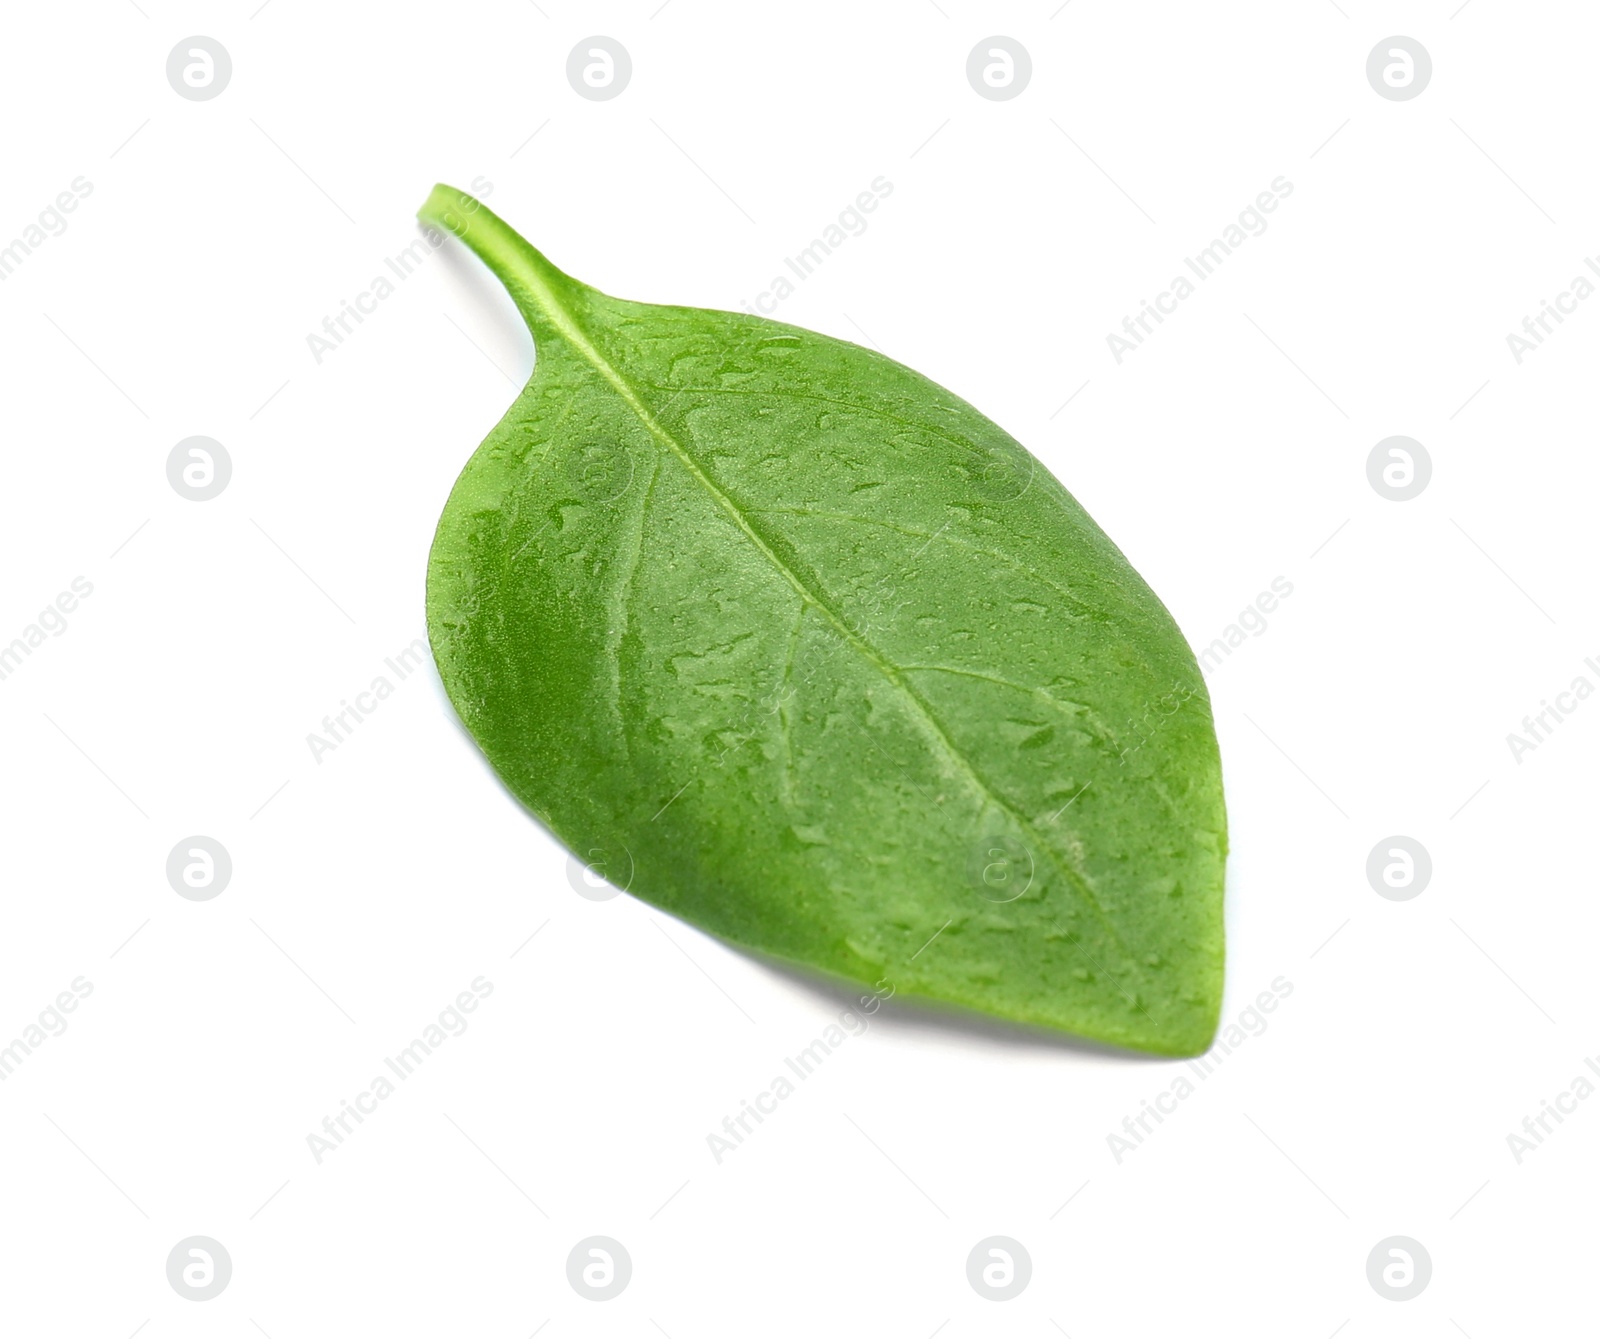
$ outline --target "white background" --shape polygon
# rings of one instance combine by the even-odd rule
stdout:
[[[1595,301],[1517,365],[1505,340],[1600,249],[1593,153],[1600,23],[1587,5],[1314,0],[1217,6],[897,0],[783,6],[482,0],[452,6],[98,1],[7,7],[0,79],[7,143],[0,240],[16,237],[79,175],[93,194],[0,285],[4,418],[1,643],[82,575],[94,592],[0,687],[5,827],[0,1042],[19,1035],[78,976],[94,993],[1,1084],[0,1331],[56,1336],[729,1335],[1520,1335],[1576,1332],[1590,1320],[1600,1101],[1585,1102],[1519,1165],[1506,1140],[1597,1053],[1592,757],[1600,706],[1593,698],[1518,763],[1505,737],[1600,655],[1593,601]],[[497,287],[452,243],[319,364],[306,339],[418,235],[412,215],[435,180],[492,182],[491,205],[570,273],[624,297],[725,308],[750,300],[877,175],[894,193],[777,315],[880,348],[974,402],[1036,452],[1128,553],[1198,648],[1281,575],[1294,592],[1211,676],[1231,817],[1226,1022],[1281,976],[1293,995],[1120,1164],[1106,1139],[1186,1068],[888,1006],[718,1166],[705,1139],[837,1015],[841,998],[761,966],[630,898],[584,901],[567,882],[567,856],[503,791],[457,726],[429,665],[319,765],[305,738],[422,632],[425,553],[450,483],[532,367],[532,346]],[[1279,175],[1294,192],[1222,269],[1119,366],[1105,340]],[[471,1021],[319,1166],[306,1140],[479,975],[495,988]],[[621,97],[587,102],[565,80],[567,52],[596,32],[625,44],[635,72]],[[967,52],[995,32],[1029,49],[1033,81],[1014,101],[985,101],[966,82]],[[167,885],[167,852],[192,833],[221,841],[235,868],[222,896],[190,903]],[[1415,101],[1385,101],[1366,82],[1367,52],[1392,33],[1422,42],[1435,72]],[[195,433],[226,445],[234,477],[215,501],[185,501],[166,482],[168,451]],[[1421,897],[1391,903],[1367,884],[1367,853],[1391,833],[1421,841],[1435,869]],[[233,80],[214,101],[184,101],[166,82],[167,52],[192,33],[227,47]],[[164,1275],[171,1246],[197,1233],[226,1245],[234,1276],[215,1301],[180,1298]],[[1367,483],[1367,453],[1393,433],[1425,443],[1434,477],[1418,499],[1390,502]],[[985,1300],[966,1281],[967,1252],[995,1233],[1025,1245],[1034,1277],[1013,1302]],[[1396,1304],[1367,1283],[1368,1251],[1396,1233],[1424,1243],[1434,1272],[1421,1297]],[[567,1252],[595,1233],[627,1246],[633,1281],[603,1305],[568,1287]]]

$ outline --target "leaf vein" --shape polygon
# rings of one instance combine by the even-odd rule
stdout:
[[[1138,970],[1133,954],[1086,876],[1065,862],[1054,847],[1045,842],[1033,823],[978,772],[974,765],[957,746],[930,705],[875,646],[857,633],[785,562],[728,493],[714,481],[682,442],[657,418],[634,385],[604,356],[542,277],[532,278],[536,298],[556,328],[614,389],[650,434],[668,450],[807,605],[813,607],[914,706],[926,729],[948,757],[967,775],[969,782],[1035,842],[1105,926],[1131,966]]]
[[[804,394],[788,390],[693,386],[657,386],[650,383],[649,390],[669,391],[675,394],[701,394],[754,396],[821,403],[879,418],[928,435],[978,455],[984,455],[984,448],[970,441],[964,441],[929,425],[900,417],[880,408],[818,395]]]
[[[944,530],[929,532],[882,519],[841,512],[829,512],[806,508],[763,507],[749,510],[750,515],[777,514],[796,515],[835,520],[890,529],[907,536],[932,541],[937,540],[1007,565],[1039,582],[1090,617],[1099,620],[1106,618],[1104,612],[1044,574],[1001,552],[980,547],[957,537],[946,535]]]

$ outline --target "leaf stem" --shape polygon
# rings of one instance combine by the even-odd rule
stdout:
[[[535,336],[563,333],[560,329],[572,292],[585,286],[564,273],[479,200],[461,189],[437,183],[418,212],[418,218],[453,235],[470,248],[506,288]]]

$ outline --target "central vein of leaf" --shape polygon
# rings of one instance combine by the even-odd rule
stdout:
[[[1062,859],[1031,820],[1003,798],[957,746],[930,705],[892,662],[851,628],[818,594],[809,588],[758,531],[731,497],[709,476],[676,435],[660,422],[630,381],[594,344],[538,268],[522,269],[517,278],[555,330],[595,368],[651,434],[682,465],[796,593],[805,606],[814,609],[910,703],[941,750],[985,799],[1010,817],[1073,886],[1109,932],[1131,967],[1136,964],[1133,954],[1087,880]]]

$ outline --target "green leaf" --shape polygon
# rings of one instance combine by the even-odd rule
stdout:
[[[461,238],[503,282],[534,335],[537,362],[527,386],[462,471],[440,520],[427,571],[430,642],[451,701],[504,783],[586,863],[636,896],[740,946],[889,993],[922,997],[1165,1055],[1198,1054],[1214,1035],[1222,987],[1225,812],[1209,698],[1191,650],[1160,601],[1080,506],[1021,445],[957,396],[892,360],[848,343],[755,316],[621,301],[569,278],[472,196],[437,186],[419,216]]]

